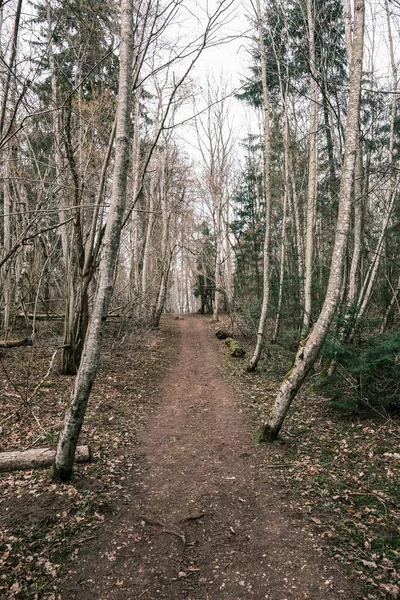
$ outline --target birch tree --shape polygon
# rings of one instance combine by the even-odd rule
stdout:
[[[310,118],[309,151],[308,184],[306,216],[305,272],[304,287],[304,294],[303,337],[308,332],[312,325],[312,283],[314,248],[315,216],[316,208],[317,184],[318,154],[318,106],[319,96],[316,61],[315,42],[315,21],[312,0],[307,0],[307,18],[309,42],[310,84]]]
[[[352,191],[359,133],[360,98],[364,42],[364,23],[365,7],[364,0],[356,0],[354,7],[354,25],[352,55],[350,67],[350,77],[345,142],[344,156],[339,197],[339,203],[334,246],[331,262],[330,275],[324,303],[315,325],[307,338],[300,343],[293,366],[282,382],[274,403],[269,419],[262,427],[261,441],[272,441],[276,439],[292,402],[316,360],[327,335],[333,318],[339,303],[342,284],[348,237],[350,228]]]
[[[130,140],[130,112],[132,81],[133,37],[132,25],[133,11],[133,0],[121,0],[121,36],[119,67],[118,103],[116,115],[117,123],[115,142],[115,156],[111,200],[104,238],[104,244],[100,261],[99,282],[81,360],[72,395],[65,417],[63,428],[59,440],[52,473],[54,479],[67,480],[71,478],[76,448],[90,393],[98,368],[100,353],[101,336],[107,314],[113,288],[114,272],[118,253],[121,228],[126,197],[126,189]]]

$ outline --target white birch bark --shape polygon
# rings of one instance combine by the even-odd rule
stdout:
[[[277,63],[277,67],[279,80],[280,93],[283,106],[284,126],[284,191],[283,204],[281,246],[280,250],[278,296],[278,301],[274,332],[272,338],[272,344],[276,343],[279,331],[283,296],[284,268],[285,255],[286,251],[286,231],[287,209],[289,202],[290,179],[289,172],[289,137],[288,100],[288,91],[289,81],[287,76],[285,87],[282,75],[281,64],[273,42],[275,58]],[[285,74],[288,75],[288,64],[286,64]],[[299,277],[299,284],[301,280]]]
[[[3,196],[3,205],[4,203],[3,214],[4,223],[3,226],[3,243],[5,254],[9,253],[12,245],[11,234],[11,213],[12,207],[10,191],[10,168],[11,152],[8,152],[6,158],[4,169]],[[11,308],[11,298],[12,294],[11,285],[11,274],[12,264],[5,264],[3,268],[3,276],[2,278],[4,306],[3,321],[3,332],[5,337],[7,338],[10,326]]]
[[[314,249],[315,220],[316,204],[317,182],[318,154],[318,106],[319,94],[317,81],[317,77],[315,49],[315,25],[312,0],[307,0],[307,16],[309,40],[310,70],[311,74],[310,97],[310,128],[308,182],[306,224],[305,268],[304,293],[303,334],[306,335],[312,325],[312,281]]]
[[[292,210],[294,218],[297,254],[297,264],[299,287],[299,303],[301,307],[304,307],[304,255],[303,230],[302,224],[300,219],[299,200],[294,172],[294,168],[292,155],[290,147],[288,149],[288,160],[289,172],[291,187],[291,193],[289,197],[292,201]]]
[[[382,223],[379,238],[374,253],[373,259],[371,263],[366,276],[357,301],[358,308],[356,316],[351,329],[348,333],[348,342],[352,339],[353,333],[358,321],[363,317],[368,307],[369,303],[377,277],[382,255],[382,250],[391,218],[397,199],[400,177],[393,174],[392,169],[394,154],[395,125],[397,110],[398,70],[395,58],[388,0],[384,0],[384,4],[386,13],[390,60],[392,73],[392,94],[390,126],[388,156],[389,174],[391,178],[388,186],[387,195],[387,204],[386,215]]]
[[[356,154],[358,146],[360,101],[364,39],[364,21],[365,9],[364,0],[355,0],[353,45],[352,60],[350,68],[350,85],[347,116],[345,149],[339,197],[339,204],[334,247],[331,262],[330,275],[325,300],[316,324],[305,341],[301,342],[292,368],[284,379],[279,390],[268,421],[263,426],[261,434],[261,441],[272,441],[276,439],[293,400],[318,356],[337,308],[340,297],[347,245],[351,221],[351,203]]]
[[[219,320],[219,313],[221,289],[221,267],[222,245],[222,209],[221,186],[219,185],[215,195],[214,194],[215,202],[215,210],[216,214],[215,218],[216,224],[216,247],[215,270],[215,289],[213,311],[213,315],[212,319],[215,323]]]
[[[258,33],[258,43],[260,55],[263,98],[263,109],[264,117],[263,121],[264,131],[264,191],[265,213],[265,233],[263,253],[263,295],[261,312],[257,334],[257,340],[254,352],[248,366],[248,371],[254,371],[257,367],[262,352],[269,300],[270,282],[270,247],[271,225],[271,193],[270,170],[270,152],[271,148],[270,133],[270,111],[269,94],[267,84],[267,66],[266,52],[263,37],[263,28],[261,6],[260,0],[256,0],[257,25]]]
[[[71,479],[76,448],[92,386],[97,372],[99,362],[102,331],[106,318],[113,289],[115,267],[118,253],[121,228],[125,203],[130,139],[130,107],[132,80],[133,37],[132,28],[133,4],[132,0],[121,0],[121,35],[116,139],[115,144],[115,157],[110,209],[108,215],[99,272],[99,281],[79,369],[59,440],[53,468],[53,478],[63,480]]]
[[[139,260],[139,220],[136,213],[132,211],[131,224],[131,243],[129,281],[129,302],[132,304],[140,289]],[[136,199],[139,187],[140,142],[140,107],[141,85],[136,90],[134,104],[134,129],[132,145],[132,163],[133,167],[132,178],[132,200]]]
[[[232,249],[230,237],[230,202],[229,197],[226,200],[224,225],[225,227],[225,244],[226,266],[226,281],[225,286],[228,311],[231,312],[231,307],[233,296],[234,285],[233,284],[233,273],[234,271],[232,253]]]
[[[344,0],[344,13],[345,35],[345,44],[347,57],[349,66],[351,64],[352,54],[352,46],[353,42],[352,35],[352,17],[351,0]]]

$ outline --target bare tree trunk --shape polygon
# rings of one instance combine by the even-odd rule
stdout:
[[[220,301],[221,291],[221,266],[222,244],[222,206],[221,189],[220,186],[215,195],[215,207],[216,215],[215,219],[216,223],[216,247],[215,270],[215,289],[213,313],[212,320],[215,322],[219,320]]]
[[[53,50],[51,9],[50,0],[47,0],[48,54],[49,58],[51,89],[51,95],[53,112],[52,113],[54,158],[56,192],[59,196],[58,187],[60,186],[63,169],[63,161],[60,148],[61,140],[59,118],[60,120],[59,112],[57,109],[58,104],[57,99],[57,88],[56,69]],[[65,267],[67,270],[69,241],[69,232],[70,226],[65,225],[61,227],[62,254]],[[59,220],[61,224],[68,220],[65,210],[65,198],[63,194],[59,198]]]
[[[351,203],[356,154],[358,146],[360,101],[364,38],[364,19],[365,9],[364,0],[355,0],[355,7],[353,49],[350,70],[350,87],[347,116],[345,149],[339,198],[339,204],[334,246],[331,263],[330,277],[324,303],[317,321],[313,329],[307,338],[301,342],[292,368],[284,379],[278,392],[269,420],[263,426],[261,434],[261,441],[271,441],[276,440],[292,401],[317,358],[326,337],[340,298],[348,237],[351,220]]]
[[[228,311],[231,312],[231,308],[233,296],[233,274],[234,266],[233,268],[232,250],[230,236],[230,201],[228,197],[226,201],[226,205],[225,224],[225,243],[226,265],[226,282],[225,286],[226,292],[226,298]]]
[[[132,0],[121,0],[121,34],[117,123],[115,147],[115,157],[110,208],[107,221],[99,273],[99,281],[82,357],[70,403],[65,416],[64,425],[59,440],[52,474],[54,479],[67,480],[71,478],[77,444],[86,411],[87,404],[93,383],[97,372],[100,356],[101,337],[113,289],[115,267],[118,253],[121,228],[125,203],[130,139],[130,105],[132,82],[133,35],[132,28],[133,6]]]
[[[301,308],[304,309],[304,255],[303,232],[302,224],[300,219],[299,202],[299,198],[297,192],[296,182],[294,172],[294,168],[292,156],[290,148],[289,147],[288,160],[291,188],[291,193],[288,197],[292,199],[292,211],[294,215],[295,232],[296,238],[297,260],[297,265],[299,289],[299,303]]]
[[[149,275],[150,269],[151,247],[152,249],[151,243],[152,233],[155,220],[155,215],[154,211],[155,207],[154,202],[155,191],[154,186],[154,181],[151,179],[149,193],[148,218],[144,241],[142,266],[141,281],[142,302],[143,300],[144,304],[148,309],[149,293]]]
[[[159,186],[160,190],[162,224],[161,255],[161,276],[156,300],[152,317],[152,328],[158,328],[166,297],[169,275],[173,254],[170,249],[169,229],[170,223],[170,214],[168,213],[167,198],[167,175],[166,171],[167,151],[165,147],[163,154],[160,167],[161,173]]]
[[[350,306],[354,305],[357,297],[358,283],[358,272],[361,254],[362,240],[362,226],[363,214],[362,205],[363,201],[362,180],[362,163],[361,144],[357,153],[355,170],[354,193],[354,232],[353,230],[354,243],[352,259],[349,276],[348,297],[348,302]]]
[[[279,281],[278,288],[278,301],[276,317],[275,322],[274,332],[272,338],[272,343],[275,344],[276,343],[279,331],[281,315],[283,295],[284,270],[285,266],[286,242],[286,226],[287,212],[288,188],[286,185],[285,188],[283,202],[282,229],[280,256]]]
[[[282,216],[282,229],[279,267],[278,301],[274,332],[272,338],[272,344],[276,343],[279,331],[283,296],[283,287],[285,267],[286,241],[286,231],[287,209],[289,202],[290,185],[289,166],[289,130],[288,107],[288,67],[287,63],[285,72],[287,78],[285,87],[282,75],[281,64],[274,45],[274,51],[277,64],[279,81],[280,93],[283,106],[284,126],[284,192]]]
[[[391,217],[397,198],[398,189],[400,181],[400,177],[393,172],[395,128],[397,110],[398,70],[395,58],[388,0],[384,0],[386,14],[389,45],[389,50],[393,81],[389,141],[388,156],[389,174],[391,178],[388,188],[387,194],[388,202],[387,212],[382,224],[379,239],[376,247],[374,256],[358,298],[358,309],[347,336],[349,342],[352,338],[357,322],[363,317],[368,306],[369,302],[377,276],[382,254],[382,249]],[[393,300],[395,299],[396,295],[394,295]]]
[[[8,97],[10,90],[11,78],[14,73],[14,66],[17,50],[20,21],[22,4],[22,0],[18,0],[16,7],[11,45],[10,56],[8,64],[5,69],[7,73],[5,83],[2,92],[2,98],[0,110],[0,138],[3,134],[6,116]]]
[[[10,252],[12,244],[11,235],[11,205],[10,182],[10,163],[11,157],[9,151],[8,154],[4,167],[3,197],[4,211],[3,216],[4,220],[3,231],[3,244],[5,253]],[[3,267],[3,275],[2,279],[4,304],[3,325],[3,335],[7,338],[10,326],[11,308],[12,293],[11,270],[13,267],[12,263],[6,263]]]
[[[316,195],[317,191],[318,147],[318,106],[319,94],[318,90],[317,77],[315,49],[315,25],[312,0],[307,0],[307,17],[309,37],[310,70],[311,74],[310,111],[310,129],[309,152],[308,187],[307,199],[306,228],[305,267],[304,295],[303,334],[305,336],[312,326],[312,284],[315,228]]]
[[[393,309],[396,303],[400,313],[399,295],[400,293],[400,274],[397,283],[396,288],[391,287],[392,295],[391,300],[388,306],[384,316],[382,324],[380,329],[380,333],[383,334],[386,330],[388,326]]]
[[[263,296],[261,312],[258,328],[256,346],[252,357],[248,366],[248,371],[255,371],[262,352],[269,300],[270,282],[270,247],[271,225],[271,193],[270,170],[270,154],[271,150],[270,131],[270,113],[269,94],[267,84],[267,60],[263,34],[263,24],[260,0],[256,0],[257,23],[258,33],[258,42],[261,64],[261,71],[263,95],[264,129],[264,190],[265,212],[265,233],[263,253]]]
[[[345,44],[348,63],[351,64],[352,54],[352,46],[353,42],[352,35],[352,17],[351,0],[344,0],[344,13],[345,35]]]
[[[129,303],[132,304],[139,294],[140,288],[139,259],[139,218],[136,212],[132,212],[131,221],[130,267],[129,276]],[[132,198],[134,201],[137,196],[139,185],[139,170],[138,166],[140,163],[140,130],[139,126],[140,120],[140,106],[141,86],[136,89],[135,95],[134,108],[134,129],[132,145],[132,163],[134,166],[132,176]]]
[[[369,302],[378,272],[382,253],[382,250],[386,234],[397,197],[399,182],[399,176],[393,188],[392,185],[392,193],[387,210],[386,216],[382,224],[380,236],[376,247],[373,260],[368,271],[368,273],[361,291],[359,297],[358,303],[359,307],[354,325],[363,317]]]

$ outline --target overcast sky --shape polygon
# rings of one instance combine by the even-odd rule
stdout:
[[[201,90],[207,88],[207,79],[211,79],[216,82],[220,81],[232,92],[239,89],[243,80],[248,74],[251,61],[249,50],[251,43],[249,37],[252,33],[251,25],[247,16],[247,3],[240,0],[235,0],[226,15],[226,19],[219,31],[219,36],[224,43],[205,50],[196,64],[191,74],[197,94],[196,102],[201,109],[207,105],[201,97]],[[203,31],[207,18],[206,11],[212,13],[219,4],[218,0],[187,0],[186,5],[190,10],[178,26],[177,34],[181,37],[192,36]],[[241,102],[232,97],[230,101],[230,112],[233,126],[239,139],[244,137],[257,126],[254,111]],[[195,159],[199,158],[199,154],[196,149],[197,143],[195,129],[191,123],[177,132],[188,153]],[[193,112],[188,106],[184,112],[186,118]]]

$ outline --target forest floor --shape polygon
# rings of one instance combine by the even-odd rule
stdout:
[[[398,505],[389,488],[398,475],[390,464],[397,459],[396,442],[389,446],[390,434],[398,435],[398,424],[372,425],[352,422],[342,429],[318,398],[301,397],[286,430],[286,444],[258,445],[256,425],[264,409],[266,396],[271,399],[285,361],[278,362],[274,381],[263,368],[258,374],[245,374],[245,362],[228,356],[224,345],[214,339],[215,328],[206,317],[192,316],[176,319],[166,316],[159,331],[143,334],[121,332],[118,324],[111,324],[105,340],[101,366],[91,397],[81,443],[92,444],[95,462],[77,465],[72,485],[54,485],[43,471],[4,473],[0,479],[0,598],[103,600],[157,599],[180,600],[267,600],[397,598],[398,590],[395,562],[398,550],[377,550],[374,535],[398,537]],[[2,358],[1,451],[54,444],[74,378],[59,377],[55,363],[47,374],[53,351],[50,331],[34,347],[9,350]],[[378,455],[378,467],[386,479],[384,489],[377,478],[372,484],[367,464]],[[347,468],[358,448],[360,455],[351,469]]]

